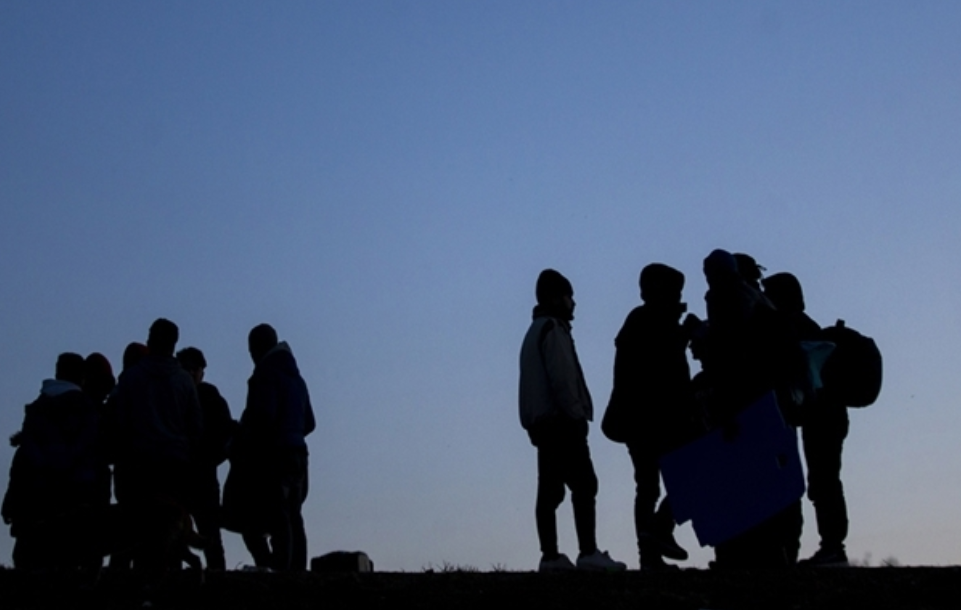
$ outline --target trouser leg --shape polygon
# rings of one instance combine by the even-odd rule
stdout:
[[[579,550],[582,555],[592,554],[597,550],[596,535],[596,497],[598,489],[598,483],[592,462],[586,438],[572,444],[568,473],[566,477],[567,483],[571,490],[575,527],[578,539]]]
[[[272,567],[272,553],[266,536],[260,533],[243,533],[242,538],[246,548],[251,555],[257,567],[267,568]]]
[[[292,507],[291,518],[291,569],[297,571],[306,571],[308,558],[307,538],[302,513],[302,508],[308,494],[308,472],[305,462],[303,474],[303,483],[297,489],[298,498],[296,505]]]
[[[819,535],[821,539],[821,547],[836,550],[844,550],[844,544],[848,531],[848,519],[843,487],[840,476],[842,461],[843,442],[848,432],[848,423],[846,418],[842,421],[824,424],[817,422],[806,424],[802,431],[802,435],[808,471],[808,496],[814,506]]]
[[[220,488],[215,471],[206,474],[198,482],[195,490],[193,516],[195,520],[198,533],[204,540],[205,544],[203,551],[207,569],[223,570],[226,568],[225,557],[220,524]]]
[[[631,443],[628,448],[634,469],[634,475],[636,491],[634,505],[634,522],[639,554],[648,555],[657,547],[653,539],[655,532],[655,510],[660,493],[659,471],[656,457],[644,445]]]
[[[307,454],[293,454],[286,457],[281,467],[279,479],[279,496],[270,531],[272,554],[272,567],[279,571],[295,570],[304,572],[307,563],[306,534],[302,516],[302,506],[307,494]]]
[[[559,451],[557,447],[547,446],[538,447],[538,483],[535,510],[536,525],[542,554],[547,557],[554,557],[559,553],[558,548],[556,518],[556,510],[563,500],[565,495],[565,488],[562,474]]]

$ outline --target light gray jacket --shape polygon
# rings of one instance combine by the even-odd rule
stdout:
[[[593,417],[592,401],[576,353],[568,322],[548,315],[539,308],[535,308],[533,321],[523,341],[520,356],[519,409],[521,425],[527,430],[541,418],[561,413],[575,419],[591,421]]]

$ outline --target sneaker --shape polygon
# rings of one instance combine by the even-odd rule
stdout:
[[[538,569],[539,572],[556,572],[571,571],[576,569],[575,566],[567,556],[561,553],[555,559],[547,559],[543,557],[540,561]]]
[[[593,554],[578,556],[576,569],[594,571],[607,571],[611,572],[618,571],[625,571],[627,567],[625,563],[613,560],[606,551],[595,550]]]
[[[798,562],[799,567],[849,567],[849,562],[844,549],[827,549],[822,547],[813,555],[809,558]]]

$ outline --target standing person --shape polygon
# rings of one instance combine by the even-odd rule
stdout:
[[[722,429],[726,439],[737,438],[736,415],[768,392],[776,392],[781,413],[790,424],[790,402],[780,399],[795,394],[788,390],[788,380],[794,378],[791,354],[801,347],[793,343],[772,303],[742,276],[735,255],[717,248],[704,261],[704,272],[709,288],[705,298],[708,317],[702,356],[703,373],[712,390],[708,409],[713,425]],[[764,568],[787,567],[796,564],[801,524],[801,504],[797,501],[747,531],[715,547],[715,561],[712,566],[718,568]],[[747,277],[757,278],[759,271],[753,259]]]
[[[666,265],[655,263],[646,266],[641,273],[639,283],[643,304],[630,312],[615,340],[614,384],[608,410],[619,409],[622,414],[620,437],[625,439],[634,468],[636,487],[634,516],[641,570],[661,570],[675,567],[664,562],[663,557],[679,560],[687,559],[688,553],[675,542],[673,534],[675,524],[668,497],[655,512],[660,492],[660,473],[658,458],[697,436],[694,396],[686,351],[689,340],[688,333],[679,322],[687,306],[681,301],[684,279],[681,272]]]
[[[230,452],[231,467],[224,493],[225,526],[242,533],[244,542],[258,567],[281,571],[305,571],[307,566],[307,540],[301,510],[308,493],[308,450],[305,438],[315,429],[315,420],[306,384],[300,374],[295,358],[286,342],[278,342],[277,332],[269,324],[260,324],[251,330],[248,337],[249,352],[255,366],[248,383],[247,401]]]
[[[11,526],[11,534],[16,540],[13,551],[13,563],[16,568],[32,570],[57,568],[100,567],[91,564],[83,514],[92,514],[90,509],[97,504],[99,492],[98,469],[100,461],[97,406],[81,390],[84,377],[84,358],[77,353],[63,353],[57,359],[54,379],[44,379],[39,397],[26,407],[22,429],[11,438],[11,444],[17,447],[11,466],[9,481],[2,507],[3,521]]]
[[[192,474],[191,497],[191,512],[196,519],[198,532],[205,540],[204,553],[207,569],[226,570],[225,556],[220,527],[220,485],[217,473],[217,467],[227,459],[227,447],[236,424],[232,418],[228,405],[216,386],[203,380],[207,363],[202,351],[195,347],[188,347],[177,352],[176,359],[188,373],[196,386],[203,418],[203,431]]]
[[[824,567],[847,566],[848,562],[844,543],[848,532],[848,518],[841,474],[843,444],[849,430],[849,419],[847,408],[839,398],[822,389],[805,402],[801,431],[808,478],[808,497],[813,502],[820,541],[819,549],[810,557],[798,563],[802,566]],[[781,313],[790,317],[801,341],[823,341],[823,333],[819,325],[806,314],[802,288],[796,277],[789,273],[778,273],[764,280],[765,293]]]
[[[171,521],[181,518],[189,502],[189,476],[201,440],[202,416],[198,395],[193,382],[174,357],[174,350],[179,337],[179,328],[172,322],[161,317],[151,325],[147,342],[148,353],[138,362],[121,373],[115,397],[117,426],[117,452],[114,474],[117,499],[126,514],[135,520],[140,542],[134,556],[134,567],[152,570],[166,569],[173,558],[167,556],[168,532]]]
[[[533,312],[533,321],[523,341],[520,357],[519,409],[520,421],[538,452],[538,485],[535,516],[542,555],[538,571],[557,571],[574,569],[575,565],[558,549],[556,519],[556,510],[565,497],[565,487],[570,488],[580,553],[575,567],[588,570],[625,570],[627,565],[610,558],[607,552],[598,551],[595,535],[595,501],[598,485],[588,446],[588,423],[593,417],[592,403],[575,350],[570,326],[575,305],[572,286],[564,276],[552,269],[546,269],[539,275],[536,286],[537,305]]]

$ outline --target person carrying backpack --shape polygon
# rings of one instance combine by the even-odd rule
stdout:
[[[814,506],[820,542],[819,549],[810,557],[799,562],[800,567],[841,567],[849,565],[844,544],[850,527],[841,476],[843,445],[849,431],[848,406],[867,406],[875,401],[880,390],[881,374],[880,354],[872,340],[844,326],[843,320],[833,327],[821,329],[804,313],[805,305],[801,286],[793,274],[779,273],[764,280],[765,293],[781,313],[794,317],[801,341],[829,341],[836,346],[821,370],[822,385],[813,397],[805,402],[802,424],[802,440],[808,474],[808,496]]]

